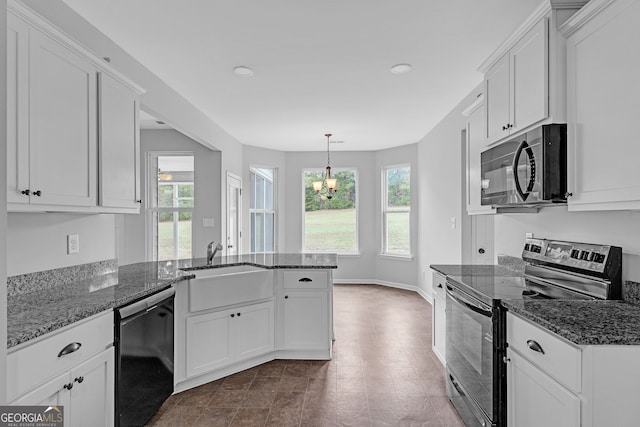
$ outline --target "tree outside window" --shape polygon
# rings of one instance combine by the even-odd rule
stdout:
[[[410,215],[411,207],[410,184],[410,165],[387,167],[383,169],[383,180],[384,186],[383,201],[383,254],[399,256],[411,256],[410,239]]]
[[[338,181],[338,190],[331,199],[323,199],[313,190],[312,181],[322,180],[324,170],[308,169],[303,171],[304,194],[304,235],[303,250],[307,252],[334,252],[346,254],[354,254],[358,252],[357,203],[357,171],[353,169],[334,169],[332,175]]]

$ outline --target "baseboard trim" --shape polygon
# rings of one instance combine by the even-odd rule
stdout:
[[[433,301],[431,296],[427,294],[424,290],[414,285],[410,285],[396,282],[377,280],[378,279],[368,279],[364,280],[354,279],[343,279],[335,280],[334,278],[334,284],[341,284],[356,285],[371,284],[412,291],[417,293],[424,299],[431,304]]]

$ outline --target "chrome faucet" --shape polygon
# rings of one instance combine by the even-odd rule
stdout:
[[[215,249],[213,246],[217,242],[213,241],[208,244],[207,249],[207,265],[211,265],[213,261],[213,259],[218,250],[223,250],[223,247],[220,242],[216,244]]]

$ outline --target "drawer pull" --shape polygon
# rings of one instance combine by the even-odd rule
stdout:
[[[312,279],[308,278],[309,277],[305,277],[300,279],[299,278],[299,282],[312,282]]]
[[[442,284],[438,284],[437,287],[438,288],[442,289],[443,288]]]
[[[68,383],[63,386],[64,389],[71,390],[73,387],[73,383]]]
[[[71,343],[66,346],[58,353],[58,357],[62,357],[63,356],[74,352],[80,349],[80,348],[82,344],[78,342],[73,342],[75,343]]]
[[[81,376],[76,378],[75,377],[74,382],[81,383],[84,381],[84,378],[85,377]]]
[[[527,340],[527,344],[530,349],[534,351],[538,352],[542,354],[546,354],[545,353],[541,346],[536,341],[532,340]]]

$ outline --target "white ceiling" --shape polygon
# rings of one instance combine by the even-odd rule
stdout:
[[[539,4],[537,0],[146,0],[63,0],[70,6],[242,143],[287,151],[322,151],[326,147],[325,132],[345,143],[331,146],[337,150],[374,150],[418,142],[483,78],[476,68]],[[231,70],[240,64],[254,69],[254,77],[238,78]],[[408,62],[414,68],[405,75],[391,74],[390,66]]]

